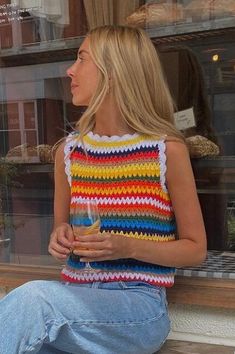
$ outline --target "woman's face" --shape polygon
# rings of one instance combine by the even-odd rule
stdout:
[[[79,49],[77,59],[73,65],[67,69],[67,74],[71,79],[71,91],[73,96],[72,101],[74,105],[79,106],[86,106],[89,104],[90,100],[96,89],[98,82],[98,69],[92,59],[90,55],[89,46],[89,39],[90,38],[86,37]]]

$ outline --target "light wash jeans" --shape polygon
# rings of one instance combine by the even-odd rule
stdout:
[[[132,282],[96,283],[78,285],[52,281],[32,281],[12,291],[0,301],[0,354],[21,354],[25,353],[58,354],[68,353],[79,354],[151,354],[157,351],[165,341],[170,329],[164,288],[156,287],[143,283]]]

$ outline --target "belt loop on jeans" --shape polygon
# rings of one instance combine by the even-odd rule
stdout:
[[[91,286],[91,288],[95,288],[96,289],[100,287],[101,282],[93,282]]]

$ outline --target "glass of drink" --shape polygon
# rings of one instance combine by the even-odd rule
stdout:
[[[93,199],[84,203],[80,203],[72,204],[70,212],[70,220],[74,235],[76,241],[76,236],[84,235],[93,234],[99,233],[100,229],[100,218],[97,204]],[[89,262],[86,262],[84,270],[89,271],[91,270],[94,271]]]

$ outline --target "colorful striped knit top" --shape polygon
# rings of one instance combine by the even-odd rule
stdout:
[[[110,137],[97,135],[90,132],[83,138],[83,143],[79,140],[77,134],[70,134],[65,145],[65,156],[66,172],[71,188],[71,206],[77,203],[84,203],[90,199],[95,200],[98,206],[101,222],[100,232],[106,232],[124,237],[130,237],[151,242],[169,242],[175,239],[176,225],[171,203],[165,182],[166,162],[164,140],[158,140],[152,137],[136,133],[132,135],[116,136]],[[79,261],[79,257],[73,255],[68,258],[67,264],[62,271],[62,277],[65,281],[81,283],[97,281],[109,282],[116,281],[141,281],[156,285],[169,287],[173,285],[174,279],[174,268],[149,263],[134,259],[124,259],[95,262],[90,263],[93,270],[84,271],[85,263]]]

